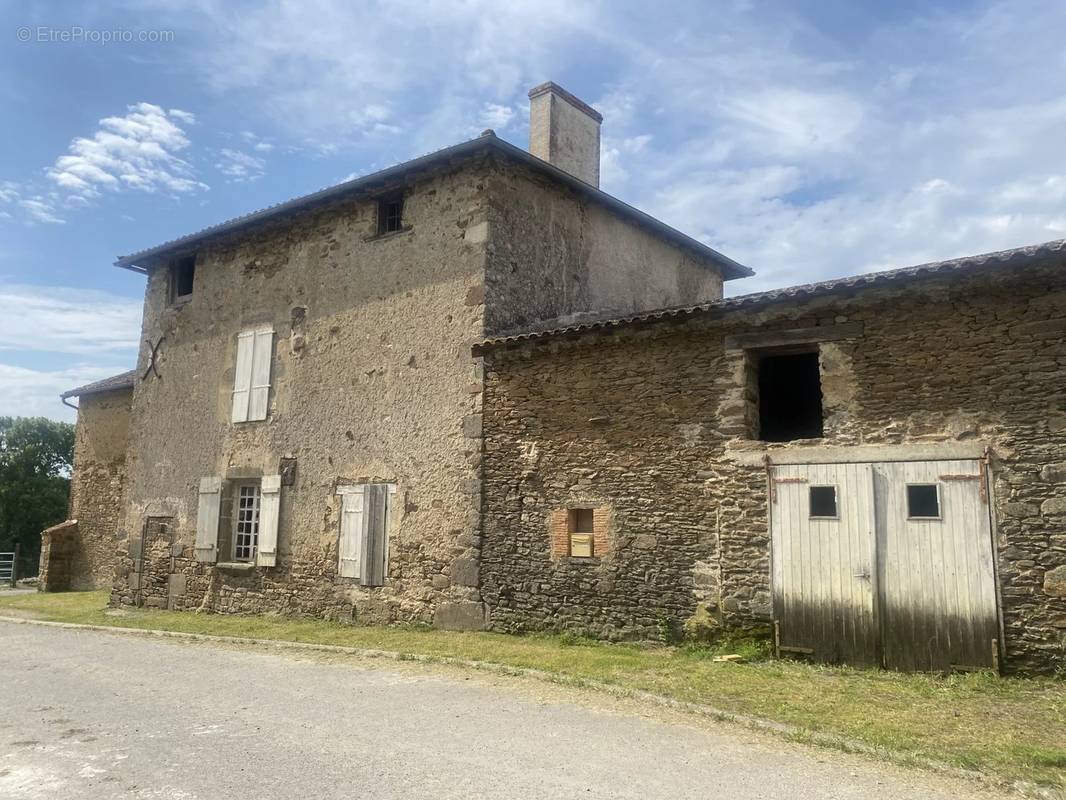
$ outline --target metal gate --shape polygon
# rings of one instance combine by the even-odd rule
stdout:
[[[780,651],[803,653],[823,661],[878,665],[901,670],[939,671],[998,667],[998,618],[987,485],[981,460],[773,466],[770,485],[775,627]]]

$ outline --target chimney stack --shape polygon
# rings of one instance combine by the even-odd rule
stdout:
[[[600,146],[600,125],[603,117],[596,110],[554,83],[549,81],[530,90],[530,153],[595,187],[599,188]]]

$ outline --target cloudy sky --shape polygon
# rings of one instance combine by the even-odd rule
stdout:
[[[110,266],[115,257],[476,135],[486,126],[521,147],[527,142],[527,89],[552,78],[604,113],[603,188],[755,268],[758,277],[732,284],[732,294],[1066,237],[1066,3],[798,0],[671,3],[562,0],[390,0],[275,0],[253,5],[225,0],[141,0],[136,3],[17,3],[0,1],[0,101],[4,110],[0,156],[0,414],[36,414],[73,419],[56,397],[64,389],[127,369],[135,358],[144,278]]]

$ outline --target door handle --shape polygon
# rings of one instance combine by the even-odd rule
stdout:
[[[865,580],[869,580],[871,576],[868,571],[864,571],[860,572],[854,573],[853,577],[859,578]]]

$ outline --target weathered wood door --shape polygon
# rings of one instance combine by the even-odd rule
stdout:
[[[774,466],[772,476],[771,515],[774,607],[780,650],[809,654],[820,661],[877,664],[900,670],[943,671],[997,666],[998,621],[989,505],[979,460]]]
[[[780,466],[773,469],[771,525],[773,556],[773,598],[780,651],[809,654],[820,661],[878,665],[878,637],[873,580],[875,554],[873,481],[870,464]]]
[[[881,621],[884,664],[899,670],[946,671],[956,668],[995,668],[999,634],[990,515],[979,460],[887,463],[875,466]]]

